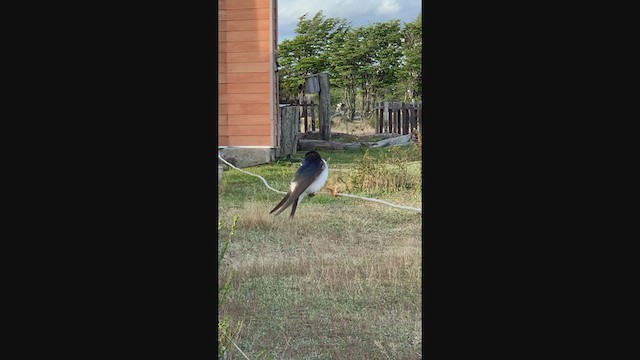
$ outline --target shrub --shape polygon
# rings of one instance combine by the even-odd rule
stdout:
[[[387,153],[377,158],[370,156],[368,148],[363,157],[363,158],[357,161],[355,168],[350,174],[351,189],[368,192],[372,191],[391,192],[402,190],[419,191],[421,187],[421,173],[412,164],[421,159],[420,148],[415,144],[407,146],[392,146]]]

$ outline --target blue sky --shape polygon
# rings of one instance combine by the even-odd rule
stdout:
[[[397,18],[402,22],[409,22],[415,20],[421,10],[421,0],[278,0],[278,42],[295,37],[294,30],[298,22],[298,18],[306,13],[311,17],[318,11],[322,10],[325,17],[341,17],[351,22],[354,27],[365,25],[376,22],[382,22]]]

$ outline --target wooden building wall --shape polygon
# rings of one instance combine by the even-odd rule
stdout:
[[[274,50],[277,45],[277,15],[276,0],[218,0],[219,22],[219,81],[218,88],[219,146],[256,146],[273,147],[277,144],[275,124],[277,117],[277,88]]]

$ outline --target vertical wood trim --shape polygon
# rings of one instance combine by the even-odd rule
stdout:
[[[273,16],[274,0],[269,0],[269,38],[270,64],[269,68],[270,76],[270,113],[271,135],[270,133],[271,140],[271,144],[275,147],[277,146],[276,142],[275,131],[274,106],[274,100],[273,102],[274,94],[274,59],[273,36],[273,24],[274,20]]]

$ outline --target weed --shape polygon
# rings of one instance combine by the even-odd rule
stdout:
[[[420,189],[421,185],[421,176],[419,170],[420,166],[412,166],[420,158],[413,147],[391,147],[388,153],[381,157],[375,158],[369,155],[368,150],[361,159],[356,162],[355,170],[350,173],[350,178],[351,188],[361,191],[370,192],[382,192],[415,191]]]
[[[242,322],[237,322],[233,325],[232,321],[225,317],[223,317],[218,319],[218,359],[226,358],[227,351],[230,347],[230,342],[237,338],[240,332],[242,326]],[[226,237],[219,246],[221,247],[218,257],[218,272],[220,273],[222,263],[231,243],[232,237],[235,231],[236,225],[238,218],[234,217],[232,224],[228,232]],[[230,276],[218,290],[218,310],[222,306],[231,286],[233,276]],[[223,227],[223,223],[220,219],[218,222],[218,230],[219,234]]]

